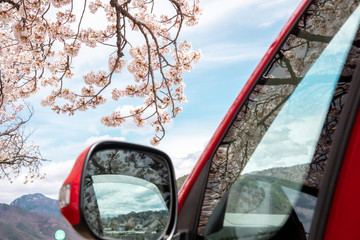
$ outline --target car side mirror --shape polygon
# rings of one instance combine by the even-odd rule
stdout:
[[[175,231],[177,216],[177,192],[174,171],[170,158],[164,153],[152,148],[122,142],[104,141],[95,144],[84,151],[77,160],[70,174],[61,188],[59,196],[59,207],[61,212],[79,234],[88,239],[133,239],[138,240],[147,239],[166,239],[173,235]]]

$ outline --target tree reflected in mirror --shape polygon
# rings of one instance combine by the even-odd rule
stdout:
[[[153,240],[158,239],[165,231],[169,218],[170,196],[169,176],[168,167],[160,156],[152,153],[128,150],[112,149],[106,149],[95,152],[90,158],[86,167],[83,189],[83,198],[82,202],[86,221],[95,235],[113,239],[124,239],[137,240],[146,239]]]

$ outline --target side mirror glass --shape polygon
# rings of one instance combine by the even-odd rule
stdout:
[[[170,192],[168,168],[165,161],[158,155],[146,152],[113,148],[96,151],[90,158],[86,166],[83,190],[83,202],[85,219],[92,231],[98,236],[117,239],[158,239],[165,231],[168,220],[170,205]]]
[[[91,147],[82,162],[82,166],[79,202],[80,223],[73,227],[82,235],[88,238],[99,239],[114,239],[149,240],[166,239],[174,233],[177,213],[176,185],[173,168],[169,157],[164,153],[155,149],[142,146],[118,142],[101,142]],[[71,185],[65,182],[64,186]]]

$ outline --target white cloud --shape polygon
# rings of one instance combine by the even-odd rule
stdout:
[[[185,133],[168,133],[167,137],[159,144],[158,148],[163,151],[167,153],[173,158],[184,158],[193,153],[200,151],[202,151],[205,147],[210,138],[212,131],[207,132],[188,129],[187,129]],[[181,128],[176,130],[181,132]],[[191,131],[195,134],[190,135]]]
[[[273,20],[267,20],[269,21],[264,21],[264,22],[260,24],[260,26],[265,28],[270,26],[274,24],[276,22]]]
[[[289,119],[283,121],[284,115],[279,114],[267,132],[251,157],[243,172],[244,173],[279,167],[284,167],[293,166],[299,164],[306,164],[310,162],[314,153],[318,138],[322,125],[322,121],[321,116],[313,116],[294,118],[290,121]]]
[[[91,124],[88,129],[89,133],[97,135],[101,133],[100,132],[95,124]]]
[[[190,173],[193,168],[195,164],[199,158],[202,152],[203,151],[196,151],[198,152],[190,153],[184,157],[176,158],[176,157],[172,159],[172,161],[174,165],[176,178],[177,178],[181,177]]]
[[[33,183],[28,182],[27,184],[24,184],[25,175],[26,171],[17,178],[16,178],[12,184],[6,180],[0,180],[1,198],[1,202],[8,204],[17,198],[27,194],[41,193],[48,197],[53,199],[57,199],[60,188],[63,183],[70,172],[74,164],[75,160],[67,160],[69,161],[55,162],[48,162],[43,165],[40,170],[41,173],[46,173],[46,178],[42,180],[36,178]]]
[[[264,54],[266,50],[266,47],[256,43],[252,44],[221,43],[219,44],[215,44],[209,45],[202,49],[203,54],[203,58],[199,64],[199,66],[207,67],[209,63],[223,64],[227,64],[235,62],[247,61],[256,60],[260,59]]]
[[[163,151],[169,155],[172,161],[175,170],[176,178],[183,176],[190,173],[199,157],[205,148],[210,138],[212,132],[203,132],[196,130],[192,129],[188,129],[182,133],[169,134],[165,138],[159,145],[160,146],[156,147]],[[186,134],[192,132],[192,135]],[[177,131],[181,131],[179,128]]]
[[[84,145],[84,147],[87,147],[96,142],[101,141],[107,140],[120,141],[126,141],[125,137],[113,137],[109,135],[106,135],[102,136],[94,136],[87,139]]]
[[[244,24],[249,25],[249,24],[255,27],[263,27],[272,20],[273,24],[280,20],[287,20],[291,14],[299,4],[301,0],[291,0],[293,1],[285,0],[272,1],[254,0],[250,1],[244,0],[224,0],[220,2],[215,0],[211,1],[201,2],[200,6],[203,10],[203,14],[200,18],[198,26],[184,29],[184,32],[189,33],[193,33],[197,31],[202,31],[209,29],[219,31],[223,29],[218,26],[227,26],[237,24],[243,25]]]
[[[219,1],[213,0],[215,1],[210,1],[202,2],[200,5],[201,8],[203,8],[203,13],[200,19],[199,25],[201,28],[210,27],[210,26],[222,21],[229,16],[229,15],[240,11],[240,9],[245,9],[254,4],[254,1],[240,0],[235,1],[233,0],[224,0],[219,3]]]

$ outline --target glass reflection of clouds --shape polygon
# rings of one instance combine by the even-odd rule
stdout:
[[[103,217],[112,216],[116,216],[120,214],[126,214],[131,212],[156,211],[164,210],[168,211],[166,204],[157,186],[145,180],[130,176],[105,174],[103,175],[96,175],[92,176],[93,184],[94,189],[99,209],[100,215]]]
[[[333,92],[337,84],[344,64],[354,37],[358,29],[360,20],[360,7],[358,7],[332,40],[292,94],[272,124],[260,143],[243,171],[245,173],[278,167],[283,167],[292,166],[296,164],[302,164],[309,163],[312,157],[332,98]]]

